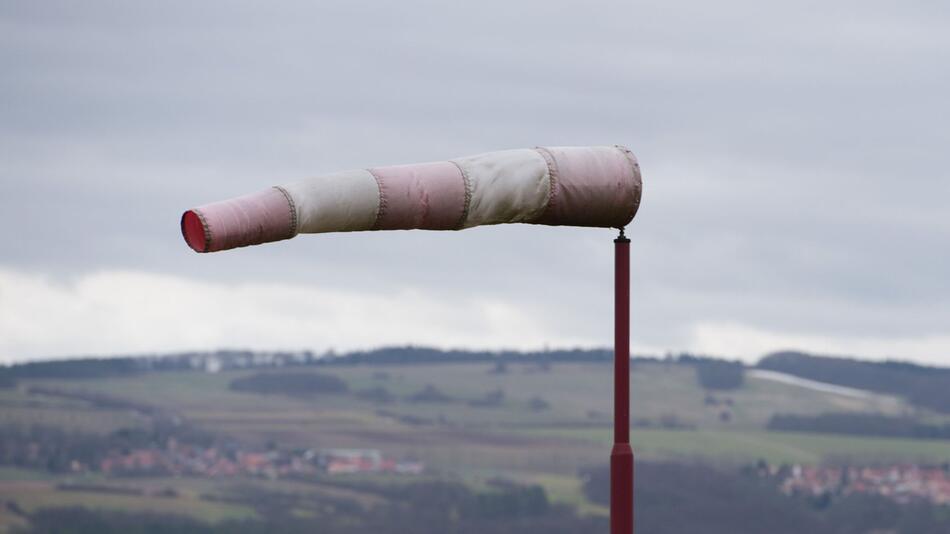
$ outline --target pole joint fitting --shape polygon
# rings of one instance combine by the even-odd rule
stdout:
[[[624,229],[624,227],[620,227],[622,228],[619,228],[619,233],[618,237],[613,241],[616,243],[629,243],[629,239],[625,236]]]

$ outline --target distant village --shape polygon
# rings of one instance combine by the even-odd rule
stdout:
[[[779,480],[779,488],[786,496],[799,495],[820,498],[834,495],[871,494],[881,496],[903,504],[920,499],[936,504],[950,504],[950,466],[946,465],[939,466],[896,465],[871,467],[820,467],[796,465],[783,468],[768,467],[768,475],[775,477]]]
[[[417,476],[426,472],[423,462],[410,459],[395,460],[376,449],[337,449],[286,451],[248,451],[180,444],[172,438],[164,449],[147,448],[112,454],[100,461],[99,471],[116,476],[159,475],[221,477],[244,475],[275,479],[317,475],[390,474]],[[837,495],[870,494],[881,496],[903,504],[920,499],[939,505],[950,505],[950,465],[935,466],[899,465],[865,467],[847,466],[778,466],[759,464],[758,475],[776,480],[780,491],[786,495],[819,498]],[[73,465],[75,471],[85,470],[83,465]]]
[[[253,452],[241,451],[227,451],[214,447],[205,448],[192,445],[178,444],[172,439],[164,450],[155,448],[139,449],[108,456],[100,462],[99,468],[103,473],[119,476],[150,475],[158,474],[221,477],[244,475],[265,477],[272,479],[321,474],[333,475],[366,473],[371,474],[388,473],[413,476],[422,474],[426,468],[423,463],[413,460],[398,460],[385,456],[377,449],[331,449],[316,451],[310,449],[296,452],[276,451]],[[83,470],[82,466],[76,465],[74,470]]]

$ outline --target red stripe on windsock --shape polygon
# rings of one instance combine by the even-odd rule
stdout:
[[[203,206],[185,212],[181,221],[183,235],[191,248],[198,252],[211,252],[291,238],[296,234],[296,213],[290,198],[280,189],[275,187],[261,192]]]
[[[380,194],[380,206],[375,228],[384,230],[409,229],[447,230],[457,228],[465,208],[466,189],[464,179],[458,167],[449,161],[384,167],[369,169],[378,182]]]
[[[623,147],[546,147],[538,149],[548,163],[552,178],[552,191],[545,213],[536,222],[541,224],[624,228],[633,218],[639,206],[641,186],[639,166],[631,153]]]

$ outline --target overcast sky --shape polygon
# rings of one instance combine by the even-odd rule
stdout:
[[[609,346],[612,340],[612,231],[511,225],[452,232],[387,232],[299,237],[291,241],[202,256],[185,246],[178,227],[183,209],[301,178],[349,168],[444,159],[498,149],[553,145],[625,144],[640,158],[644,180],[642,207],[632,226],[633,352],[692,351],[753,360],[769,351],[786,348],[950,365],[950,4],[945,1],[582,1],[219,2],[45,2],[8,0],[0,3],[0,361],[221,348],[341,350],[408,343],[445,347],[518,348]]]

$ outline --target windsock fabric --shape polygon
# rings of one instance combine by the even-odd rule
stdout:
[[[639,207],[642,185],[638,161],[628,149],[620,146],[560,147],[507,150],[439,162],[371,168],[331,174],[271,188],[264,191],[195,208],[185,212],[180,223],[185,240],[196,252],[211,252],[291,238],[300,233],[313,233],[402,229],[457,230],[483,225],[515,223],[623,228],[633,219]]]

